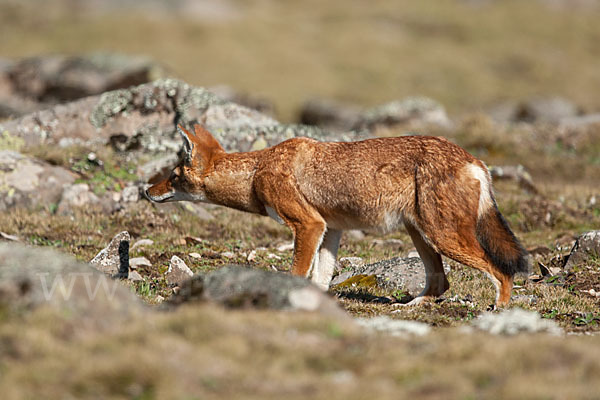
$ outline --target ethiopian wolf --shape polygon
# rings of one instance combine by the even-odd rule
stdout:
[[[485,272],[497,288],[496,304],[502,306],[509,302],[515,274],[528,269],[527,254],[498,210],[491,186],[491,178],[485,165],[460,147],[440,137],[414,136],[369,139],[355,142],[321,142],[307,138],[293,138],[267,149],[250,152],[227,153],[210,133],[200,125],[195,125],[195,134],[177,126],[184,140],[184,157],[168,178],[150,187],[145,194],[154,202],[185,201],[208,202],[271,217],[291,228],[294,235],[294,252],[292,274],[307,277],[312,273],[313,282],[324,289],[328,288],[332,276],[342,231],[349,229],[375,229],[391,232],[404,224],[426,268],[426,287],[411,304],[442,295],[449,287],[443,268],[441,255]]]

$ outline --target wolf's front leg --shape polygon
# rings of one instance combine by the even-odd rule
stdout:
[[[318,256],[317,253],[322,241],[326,228],[324,221],[314,221],[306,222],[299,224],[294,224],[294,254],[291,272],[294,275],[308,277],[311,271],[314,259]]]
[[[322,242],[318,255],[315,260],[312,272],[312,282],[320,288],[326,291],[329,287],[330,282],[334,271],[337,254],[342,233],[340,230],[328,229]]]

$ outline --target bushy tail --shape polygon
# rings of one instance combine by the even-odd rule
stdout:
[[[507,222],[494,204],[493,206],[488,208],[478,219],[476,229],[476,233],[477,239],[494,266],[499,270],[506,275],[511,276],[517,273],[529,272],[528,256],[526,251],[510,229]]]

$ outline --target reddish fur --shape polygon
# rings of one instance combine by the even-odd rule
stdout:
[[[522,261],[524,253],[507,226],[485,215],[478,219],[480,182],[464,168],[469,164],[484,166],[466,151],[442,138],[421,136],[374,139],[347,143],[325,143],[305,138],[291,139],[265,150],[246,153],[226,153],[208,131],[196,124],[196,135],[185,133],[194,144],[192,161],[178,166],[181,176],[171,177],[173,190],[205,196],[207,201],[242,210],[266,215],[266,206],[271,207],[294,232],[295,250],[292,273],[304,276],[309,272],[314,254],[326,229],[364,229],[371,228],[392,229],[403,220],[410,228],[411,236],[419,242],[421,250],[430,256],[430,270],[439,275],[439,253],[492,275],[501,283],[499,305],[509,302],[513,270],[506,270],[502,260],[513,260],[517,248]],[[437,296],[447,289],[447,280],[437,285],[431,285],[425,296]],[[150,197],[160,195],[162,190],[169,190],[169,184],[162,182],[148,189]]]

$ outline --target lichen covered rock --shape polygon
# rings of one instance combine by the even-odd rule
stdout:
[[[75,175],[66,169],[52,165],[11,150],[0,150],[0,211],[4,211],[15,207],[32,208],[40,207],[47,208],[58,203],[63,193],[63,187],[75,182]]]

